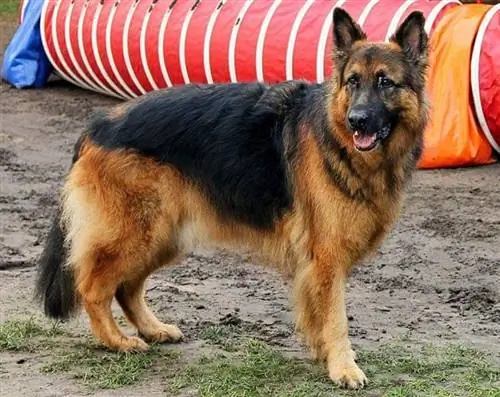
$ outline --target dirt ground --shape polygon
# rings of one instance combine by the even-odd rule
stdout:
[[[452,170],[418,171],[408,194],[403,216],[374,259],[354,272],[348,289],[348,310],[352,340],[355,346],[372,347],[405,335],[422,342],[457,341],[500,354],[500,165]],[[112,106],[116,100],[90,93],[61,82],[53,82],[45,89],[19,91],[0,84],[0,323],[27,314],[41,316],[39,308],[32,298],[35,264],[57,202],[57,193],[69,165],[74,142],[83,129],[90,113],[99,108]],[[148,298],[161,319],[179,324],[187,339],[181,349],[196,349],[199,332],[209,325],[230,323],[240,327],[243,333],[260,338],[281,349],[305,354],[304,348],[294,334],[288,298],[288,288],[276,274],[251,264],[252,260],[221,252],[214,255],[194,254],[179,266],[159,272],[149,281]],[[59,375],[48,375],[37,372],[37,361],[18,364],[17,356],[0,352],[0,394],[4,396],[49,396],[78,395],[82,392],[78,384]],[[67,325],[82,336],[88,333],[86,319],[84,314]],[[0,25],[0,51],[4,48],[12,28]],[[140,388],[132,388],[98,395],[139,395]],[[154,395],[154,383],[149,385],[148,395]]]

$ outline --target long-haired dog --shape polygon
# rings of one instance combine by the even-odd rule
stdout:
[[[180,341],[183,333],[174,325],[161,323],[145,304],[144,287],[147,277],[158,268],[178,262],[181,255],[201,245],[252,250],[293,281],[296,325],[316,358],[326,362],[331,379],[341,385],[355,388],[365,385],[366,377],[358,366],[348,336],[348,324],[345,306],[345,285],[350,269],[377,249],[401,212],[404,189],[419,158],[426,120],[425,89],[427,62],[427,37],[422,13],[414,12],[408,16],[388,43],[367,42],[365,34],[346,12],[337,8],[333,13],[334,64],[331,79],[323,84],[291,81],[269,86],[258,83],[183,86],[151,93],[98,116],[76,144],[73,162],[64,184],[59,210],[42,253],[37,291],[44,303],[46,315],[65,320],[83,304],[95,336],[109,348],[123,351],[147,349],[147,341]],[[110,304],[115,297],[129,320],[143,338],[124,335],[113,318]]]

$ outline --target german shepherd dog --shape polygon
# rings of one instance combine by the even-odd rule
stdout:
[[[293,80],[270,86],[259,83],[190,85],[152,92],[97,116],[76,144],[72,166],[64,183],[59,208],[40,259],[37,293],[44,305],[46,315],[65,320],[83,304],[94,334],[107,347],[122,351],[147,350],[147,342],[177,342],[184,337],[177,326],[160,322],[145,303],[144,288],[147,277],[158,268],[178,262],[181,255],[201,246],[251,250],[292,280],[296,326],[316,359],[326,362],[330,378],[341,386],[360,388],[368,381],[356,363],[349,339],[345,302],[346,282],[350,269],[376,250],[400,214],[404,190],[419,157],[427,115],[425,95],[427,60],[427,36],[424,30],[424,16],[418,11],[408,16],[388,43],[369,42],[361,29],[344,10],[337,8],[333,14],[334,66],[330,80],[319,85]],[[111,304],[114,297],[142,338],[124,335],[113,318]]]

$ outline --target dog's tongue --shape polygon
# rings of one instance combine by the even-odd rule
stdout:
[[[362,134],[358,132],[355,132],[353,136],[354,143],[357,148],[360,149],[367,149],[371,147],[375,143],[376,139],[376,134]]]

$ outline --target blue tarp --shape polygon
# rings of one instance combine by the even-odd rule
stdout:
[[[2,78],[17,88],[41,87],[46,84],[47,80],[53,69],[44,50],[41,37],[40,24],[42,9],[45,0],[28,0],[23,19],[12,39],[5,51],[2,68]]]

